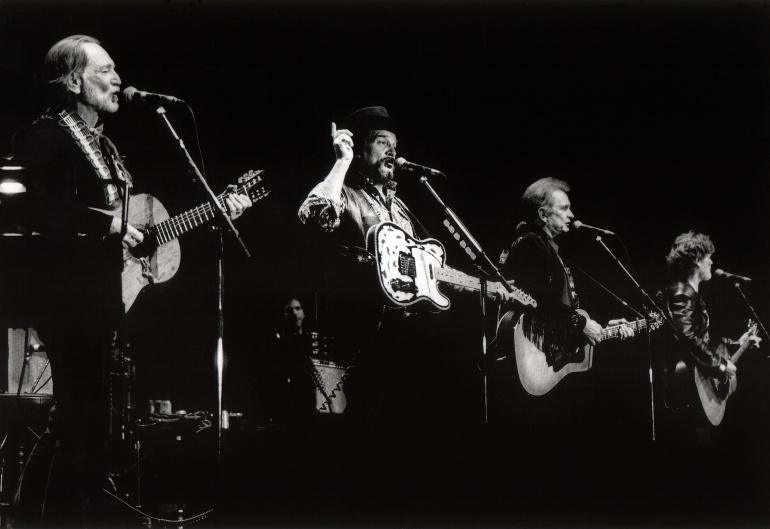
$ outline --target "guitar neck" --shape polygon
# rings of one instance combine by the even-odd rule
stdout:
[[[481,281],[480,279],[450,268],[445,267],[443,268],[433,268],[437,280],[448,283],[457,285],[475,290],[481,290]]]
[[[447,267],[430,269],[435,275],[437,280],[443,282],[461,286],[473,290],[480,290],[482,285],[482,279],[468,275],[464,273]],[[511,287],[511,293],[514,299],[525,305],[537,306],[536,301],[530,296],[524,292],[514,287]]]
[[[164,244],[180,236],[197,227],[205,224],[210,220],[216,216],[210,203],[206,203],[202,205],[175,216],[157,224],[148,229],[149,236],[154,236],[158,245]],[[226,212],[225,197],[230,192],[225,192],[216,197],[218,203]],[[235,190],[236,195],[245,193],[248,188],[247,186],[241,186]]]
[[[733,364],[737,363],[741,356],[751,345],[751,342],[748,338],[738,349],[732,356],[730,360]]]
[[[620,329],[625,326],[626,327],[631,327],[635,333],[647,329],[647,323],[645,319],[641,319],[625,324],[621,324],[608,327],[602,330],[601,337],[601,341],[612,338],[620,337]]]

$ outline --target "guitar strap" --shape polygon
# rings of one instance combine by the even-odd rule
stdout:
[[[411,211],[407,207],[400,199],[397,198],[395,199],[402,209],[405,211],[412,222],[422,233],[417,238],[429,238],[430,234],[428,231]]]
[[[104,159],[100,143],[102,143],[113,165],[117,179],[122,182],[128,181],[131,188],[131,177],[122,162],[113,143],[101,133],[102,126],[91,129],[76,112],[69,110],[60,110],[55,114],[60,118],[58,124],[67,131],[82,151],[92,166],[97,177],[104,182],[105,205],[113,207],[120,196],[120,191],[111,172]]]

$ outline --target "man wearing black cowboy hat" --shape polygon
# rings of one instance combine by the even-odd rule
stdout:
[[[391,344],[392,340],[412,333],[411,327],[421,326],[423,322],[413,322],[414,318],[404,318],[410,313],[385,307],[374,267],[360,262],[360,258],[365,252],[367,232],[370,228],[386,221],[393,222],[411,235],[421,238],[428,235],[422,228],[416,233],[415,224],[420,225],[411,215],[403,201],[395,196],[396,186],[394,175],[397,141],[395,123],[383,106],[372,106],[355,111],[347,117],[347,128],[338,129],[332,122],[332,138],[336,161],[325,179],[314,187],[300,208],[299,217],[302,222],[320,227],[327,234],[333,256],[322,263],[331,267],[331,290],[327,299],[331,305],[329,330],[339,347],[352,353],[358,376],[352,377],[349,392],[356,394],[356,381],[368,380],[368,365],[376,372],[379,362],[393,357],[390,351],[405,347]],[[382,408],[373,402],[380,398],[361,387],[365,393],[349,399],[349,414],[356,415],[359,410],[372,417],[372,407]],[[375,386],[367,383],[360,386]]]
[[[318,224],[327,232],[341,232],[341,239],[363,247],[368,228],[385,221],[394,222],[411,235],[415,235],[415,229],[409,213],[403,201],[395,197],[396,184],[394,174],[397,143],[395,124],[384,107],[374,106],[355,111],[348,117],[350,128],[337,130],[336,124],[332,122],[332,137],[336,161],[326,178],[312,190],[300,209],[299,215],[302,222],[312,221]]]
[[[394,411],[399,421],[407,407],[414,414],[415,403],[409,395],[432,379],[438,362],[432,362],[431,355],[442,347],[435,340],[448,340],[446,317],[403,308],[395,309],[385,304],[374,266],[361,262],[369,229],[383,222],[392,222],[416,239],[426,238],[428,234],[401,199],[397,197],[394,173],[397,148],[396,125],[384,107],[372,105],[349,114],[347,128],[338,129],[332,122],[332,137],[336,160],[327,177],[313,188],[299,210],[301,222],[319,227],[329,235],[328,242],[336,256],[318,265],[331,265],[330,293],[334,324],[331,328],[337,345],[361,354],[356,364],[361,375],[368,365],[381,375],[401,369],[401,375],[387,379],[382,395],[366,395],[379,402],[367,401],[366,414],[370,418],[381,412],[388,418]],[[420,361],[427,372],[418,380],[405,376],[406,371],[413,376],[420,370]],[[352,413],[357,404],[356,399],[349,395],[348,408]],[[423,414],[436,418],[435,409]],[[351,376],[349,387],[352,391],[355,377]],[[407,400],[399,405],[394,399]],[[495,293],[505,299],[504,293]],[[426,400],[421,405],[430,406]]]

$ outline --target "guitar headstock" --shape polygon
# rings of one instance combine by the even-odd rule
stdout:
[[[243,174],[238,180],[242,191],[247,193],[252,202],[255,202],[263,198],[269,194],[270,190],[266,181],[264,181],[260,175],[265,171],[263,170],[249,170],[248,172]]]
[[[664,321],[662,314],[658,312],[653,312],[649,312],[648,327],[651,330],[655,330],[659,328],[663,325]]]
[[[265,170],[250,170],[238,178],[238,184],[244,185],[253,185],[261,180],[261,174]]]
[[[523,291],[515,287],[511,286],[513,290],[512,294],[514,298],[521,303],[526,305],[530,305],[534,308],[538,307],[535,299],[531,296]]]

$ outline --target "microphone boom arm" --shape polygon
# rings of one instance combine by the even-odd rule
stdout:
[[[225,213],[216,196],[209,186],[207,181],[198,168],[185,146],[183,140],[179,137],[166,116],[166,110],[160,105],[156,111],[163,119],[177,143],[181,151],[185,157],[190,167],[198,179],[205,191],[213,210],[218,215],[222,225],[226,226],[227,231],[237,240],[247,257],[252,257],[229,216]]]

